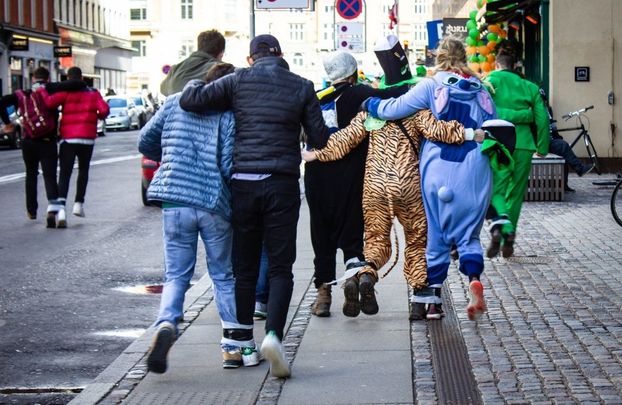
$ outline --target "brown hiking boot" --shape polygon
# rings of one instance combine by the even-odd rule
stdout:
[[[322,284],[318,289],[318,293],[315,301],[312,307],[312,314],[321,317],[326,317],[330,316],[330,306],[332,301],[331,292],[331,286],[326,284]]]

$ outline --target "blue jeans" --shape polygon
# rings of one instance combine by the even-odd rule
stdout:
[[[257,281],[256,290],[256,296],[255,300],[267,305],[269,293],[268,268],[268,260],[267,253],[264,246],[262,250],[260,261],[259,276]]]
[[[159,313],[156,325],[167,320],[176,326],[182,316],[185,293],[189,287],[194,271],[196,262],[198,234],[200,234],[205,247],[208,273],[213,283],[214,295],[219,315],[224,328],[245,328],[237,322],[235,295],[235,285],[231,261],[232,241],[232,227],[230,222],[222,216],[199,209],[188,207],[163,208],[163,230],[165,261],[165,268],[164,285],[160,305]]]

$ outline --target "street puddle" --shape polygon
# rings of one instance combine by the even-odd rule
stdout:
[[[127,338],[136,339],[144,333],[146,329],[120,329],[118,330],[114,330],[94,332],[93,334],[97,336],[108,337],[114,337]]]
[[[148,294],[162,294],[163,284],[155,284],[153,285],[143,285],[129,286],[119,287],[113,288],[113,290],[122,292],[126,293],[137,294],[147,295]]]

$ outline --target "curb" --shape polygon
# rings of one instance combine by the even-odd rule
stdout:
[[[89,384],[85,388],[82,392],[69,403],[75,405],[92,404],[96,404],[102,400],[118,386],[121,381],[125,378],[147,353],[151,342],[151,337],[154,328],[151,325],[143,334],[132,343],[107,367]],[[190,310],[197,302],[201,298],[212,288],[212,283],[207,273],[186,292],[184,307],[184,314]],[[200,310],[192,316],[187,317],[186,328],[196,319]],[[145,375],[146,370],[142,373],[132,373],[142,375],[132,375],[132,379],[141,378]]]

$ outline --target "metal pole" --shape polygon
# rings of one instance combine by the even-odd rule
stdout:
[[[250,0],[250,11],[249,32],[249,39],[252,40],[255,36],[255,3],[254,5],[255,0]]]

